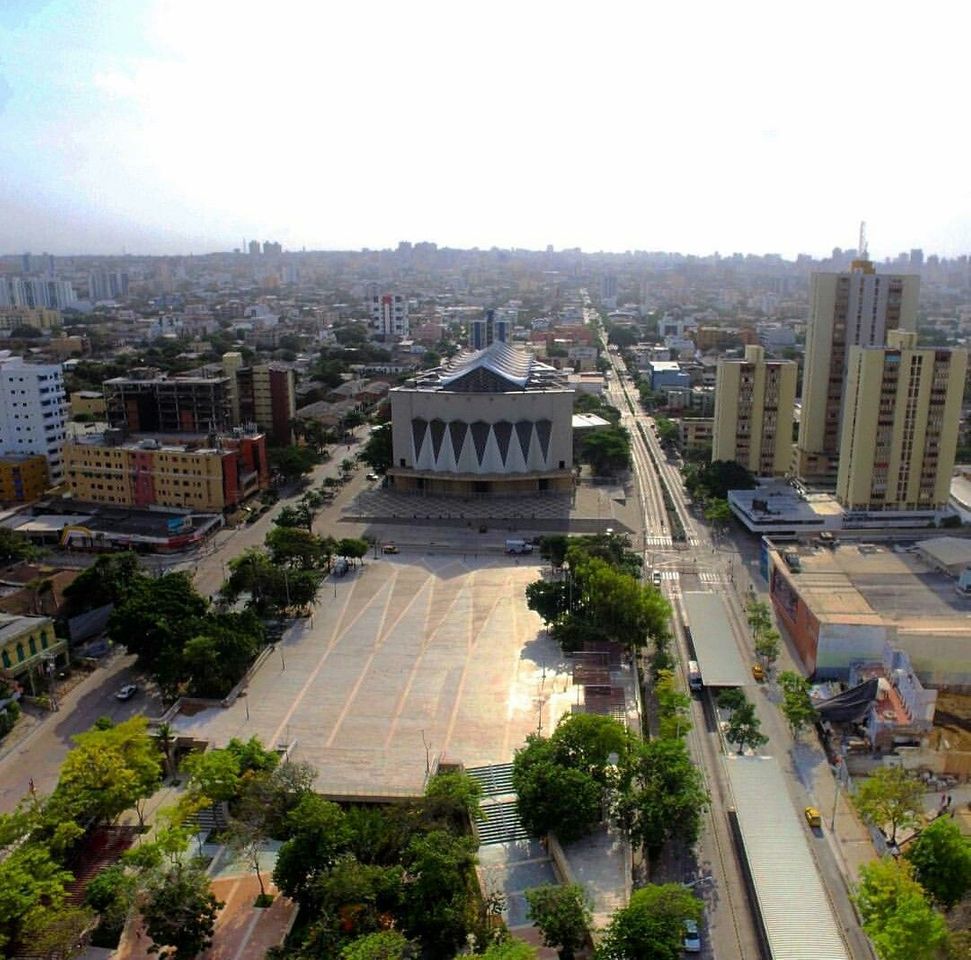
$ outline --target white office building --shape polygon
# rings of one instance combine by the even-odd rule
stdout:
[[[77,302],[77,296],[71,284],[67,281],[44,278],[16,276],[12,277],[0,277],[0,307],[19,307],[63,309]]]
[[[62,450],[68,417],[61,364],[28,364],[20,357],[11,355],[6,351],[0,351],[0,455],[20,455],[41,454],[47,458],[50,481],[54,485],[63,478]]]

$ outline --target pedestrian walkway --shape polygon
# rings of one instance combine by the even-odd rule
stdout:
[[[467,768],[466,773],[480,784],[485,798],[481,806],[483,818],[474,824],[475,829],[480,845],[487,845],[527,839],[529,835],[521,823],[518,811],[518,800],[512,782],[513,765],[508,763]]]

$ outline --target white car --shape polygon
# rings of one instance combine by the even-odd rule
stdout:
[[[662,583],[662,576],[660,571],[656,570],[652,574],[652,582],[655,587],[660,587]]]
[[[126,684],[119,689],[115,694],[115,698],[120,701],[126,701],[131,699],[138,692],[138,688],[137,684]]]
[[[366,480],[371,481],[378,481],[380,478],[378,474],[372,473],[368,473],[366,476]]]
[[[701,953],[701,947],[700,935],[696,921],[690,919],[685,921],[684,926],[684,935],[683,948],[686,953]]]

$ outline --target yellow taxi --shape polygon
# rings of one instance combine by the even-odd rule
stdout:
[[[820,812],[815,807],[809,806],[804,809],[804,815],[810,828],[817,829],[822,827],[822,822]]]
[[[765,681],[765,669],[761,663],[753,663],[751,670],[754,679],[759,682]]]

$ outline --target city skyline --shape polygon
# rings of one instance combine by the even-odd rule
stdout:
[[[833,246],[852,246],[858,220],[868,220],[877,261],[915,246],[950,257],[971,251],[971,199],[963,173],[961,46],[968,10],[948,10],[946,31],[937,16],[898,18],[887,6],[819,4],[810,19],[761,3],[740,11],[704,2],[641,11],[606,3],[595,18],[559,7],[497,3],[486,11],[428,3],[360,7],[283,2],[268,13],[262,5],[153,0],[107,5],[88,0],[12,0],[0,7],[0,128],[7,150],[0,186],[0,250],[44,249],[55,254],[184,254],[233,249],[245,238],[277,238],[289,249],[387,248],[406,236],[460,248],[625,250],[826,255]]]

